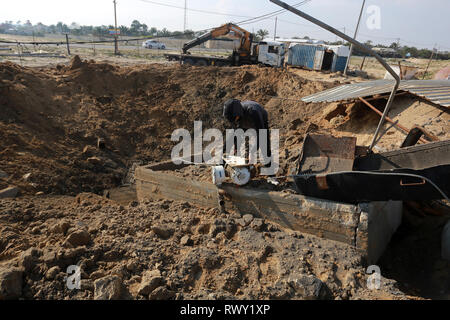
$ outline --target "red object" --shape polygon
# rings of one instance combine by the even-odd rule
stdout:
[[[434,77],[434,80],[448,80],[450,76],[450,66],[447,66],[436,73]]]

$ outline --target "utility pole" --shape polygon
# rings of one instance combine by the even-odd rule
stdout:
[[[66,41],[67,51],[69,56],[71,55],[70,50],[70,48],[68,35],[66,32]]]
[[[184,32],[186,31],[187,23],[187,0],[185,0],[184,11],[184,26],[183,30]]]
[[[115,55],[119,55],[118,47],[117,30],[117,22],[116,5],[116,0],[113,0],[114,5],[114,9],[115,25],[114,35],[115,39]]]
[[[277,27],[277,16],[275,19],[274,35],[274,41],[276,41]]]
[[[363,2],[357,24],[354,36],[354,39],[356,39],[360,24],[360,23],[364,9],[366,0],[363,0]],[[351,44],[349,54],[344,71],[344,75],[347,74],[348,67],[351,57],[353,49],[353,44]]]
[[[432,53],[429,60],[427,67],[423,76],[422,80],[424,80],[425,77],[428,71],[430,65],[432,61],[434,54],[437,49],[436,50],[437,44],[435,44],[435,46],[433,48]]]

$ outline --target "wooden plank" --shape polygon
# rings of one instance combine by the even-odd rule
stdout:
[[[229,211],[235,211],[241,214],[249,214],[266,219],[284,227],[352,245],[355,245],[356,231],[359,221],[360,209],[356,206],[308,198],[300,195],[239,187],[232,185],[225,184],[221,187],[232,201],[226,201],[225,208]],[[135,172],[138,199],[167,199],[192,202],[197,205],[210,208],[218,206],[217,188],[213,183],[201,182],[176,176],[169,173],[155,171],[148,168],[167,168],[166,164],[158,164],[154,166],[138,167]]]
[[[203,206],[212,207],[217,206],[217,188],[212,184],[204,183],[179,177],[169,174],[155,171],[142,167],[138,167],[135,172],[136,183],[138,199],[146,198],[161,199],[169,199],[183,201],[189,201]]]

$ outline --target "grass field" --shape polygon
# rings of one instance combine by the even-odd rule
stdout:
[[[169,50],[150,50],[142,48],[142,40],[136,41],[120,42],[119,45],[121,56],[114,56],[114,47],[112,43],[98,44],[70,44],[70,51],[72,56],[76,54],[85,59],[91,59],[119,64],[128,65],[152,62],[165,62],[164,53],[180,52],[185,39],[169,39],[159,40],[165,43]],[[34,52],[49,53],[64,56],[63,58],[21,57],[5,57],[0,56],[0,62],[5,61],[10,61],[27,66],[41,66],[54,65],[67,62],[69,58],[66,45],[54,46],[56,45],[41,45],[37,46],[31,45],[9,45],[12,50],[8,51],[1,50],[0,54],[9,53],[19,53]],[[362,70],[372,79],[380,79],[384,78],[386,72],[374,57],[369,57],[365,59],[364,65]],[[0,34],[0,40],[29,41],[35,41],[39,42],[46,41],[65,41],[65,36],[53,34],[42,37],[21,36]],[[399,61],[404,65],[414,66],[420,68],[415,78],[422,79],[429,60],[412,58],[408,59],[393,59],[391,58],[386,61],[392,65],[398,65]],[[450,60],[433,60],[424,79],[432,79],[435,73],[450,64]],[[194,54],[205,54],[225,57],[230,54],[230,50],[220,49],[209,49],[199,48],[190,51]],[[363,58],[354,56],[350,60],[349,70],[360,70]],[[96,41],[100,38],[89,36],[70,36],[70,40],[75,41]],[[129,39],[132,37],[121,37],[121,39]]]
[[[403,65],[414,66],[419,68],[418,72],[416,76],[417,79],[422,79],[427,66],[430,59],[419,59],[415,58],[405,59],[390,58],[386,61],[391,65],[398,65],[399,61]],[[362,70],[366,72],[370,78],[376,79],[380,79],[384,78],[386,72],[385,70],[376,59],[372,57],[369,57],[365,59],[364,65]],[[433,60],[430,65],[428,71],[425,76],[425,79],[433,79],[434,74],[443,68],[450,65],[450,60]],[[360,70],[361,65],[363,61],[363,57],[359,57],[353,56],[350,61],[349,68],[351,70]]]

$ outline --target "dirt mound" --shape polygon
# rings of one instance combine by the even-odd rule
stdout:
[[[185,202],[162,201],[138,203],[122,206],[91,194],[80,194],[76,198],[59,196],[24,198],[19,200],[0,200],[0,293],[6,295],[0,298],[51,299],[255,299],[313,299],[406,298],[396,287],[395,281],[383,279],[381,290],[369,291],[366,286],[367,277],[360,266],[362,258],[358,251],[343,244],[293,232],[287,232],[261,219],[222,214],[216,209],[206,210]],[[71,290],[66,286],[67,267],[78,264],[81,274],[81,289]],[[14,279],[18,281],[2,281]]]
[[[169,159],[174,142],[170,140],[173,129],[184,128],[192,132],[194,120],[202,120],[204,128],[227,128],[221,115],[223,102],[230,98],[257,100],[269,111],[271,128],[280,129],[281,174],[285,174],[298,156],[306,132],[320,130],[338,135],[356,135],[359,143],[368,141],[378,122],[377,114],[365,113],[361,106],[332,104],[305,104],[299,98],[337,85],[332,82],[312,81],[290,71],[254,66],[222,68],[154,64],[124,67],[75,58],[69,64],[43,69],[24,68],[11,63],[0,63],[0,190],[11,185],[18,186],[22,195],[38,195],[0,201],[0,298],[51,299],[75,298],[82,299],[211,299],[226,298],[249,299],[347,299],[408,298],[397,289],[396,281],[383,279],[381,290],[367,290],[367,278],[360,253],[345,245],[285,230],[260,219],[221,214],[215,209],[198,208],[194,204],[166,201],[119,204],[92,194],[119,185],[134,162],[157,162]],[[416,110],[430,111],[434,119],[424,118],[426,128],[438,135],[449,121],[424,105],[418,105]],[[81,290],[69,290],[65,284],[66,269],[75,264],[81,267]],[[402,121],[412,118],[405,102],[393,115]],[[391,258],[383,262],[393,276],[403,269],[400,262],[390,266]],[[388,255],[397,255],[395,246]],[[397,140],[397,133],[387,134]],[[448,269],[448,263],[439,266]]]
[[[82,60],[76,56],[69,65],[48,69],[24,68],[11,63],[0,63],[0,102],[3,110],[0,115],[1,151],[0,168],[11,176],[8,180],[1,180],[1,187],[11,184],[19,185],[23,193],[34,193],[38,192],[74,195],[83,191],[99,193],[106,188],[119,185],[132,161],[140,160],[144,162],[167,160],[174,144],[170,139],[172,131],[177,128],[185,128],[192,132],[194,120],[202,120],[205,127],[225,129],[221,113],[223,102],[230,98],[252,99],[264,104],[271,115],[271,126],[281,129],[282,144],[286,136],[295,136],[300,128],[305,126],[317,107],[294,101],[274,99],[275,96],[294,99],[326,88],[328,84],[308,81],[298,76],[278,69],[257,67],[229,68],[208,67],[208,68],[153,65],[122,67]],[[99,137],[105,141],[106,148],[101,150],[94,147]],[[27,179],[22,178],[29,173]]]

